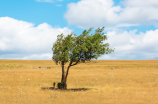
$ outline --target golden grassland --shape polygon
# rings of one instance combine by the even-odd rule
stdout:
[[[158,104],[158,60],[103,60],[93,61],[86,63],[82,63],[77,65],[70,68],[67,84],[69,90],[57,90],[49,89],[53,86],[53,82],[60,82],[61,78],[61,69],[60,65],[56,65],[52,60],[0,60],[0,104]],[[46,67],[52,67],[50,69]]]

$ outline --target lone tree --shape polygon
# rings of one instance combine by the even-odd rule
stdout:
[[[92,59],[96,59],[100,56],[106,53],[107,54],[113,52],[114,52],[114,50],[109,48],[109,44],[108,43],[104,43],[104,40],[107,40],[107,36],[103,34],[104,27],[103,27],[95,30],[95,33],[90,35],[91,32],[93,28],[91,28],[88,30],[84,30],[81,35],[78,36],[72,33],[66,36],[66,37],[62,34],[57,36],[57,40],[56,41],[53,45],[52,52],[53,50],[53,55],[52,59],[57,63],[55,64],[61,64],[62,70],[62,74],[61,83],[58,83],[58,88],[65,89],[67,89],[67,78],[69,71],[70,67],[76,65],[81,62],[89,61]],[[70,63],[65,71],[64,66],[68,61]]]

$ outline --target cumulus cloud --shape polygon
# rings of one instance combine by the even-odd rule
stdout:
[[[51,51],[52,46],[56,39],[57,35],[63,33],[66,35],[72,32],[71,31],[71,30],[65,27],[66,28],[54,28],[48,24],[47,23],[43,23],[35,27],[33,23],[31,23],[14,19],[9,17],[1,17],[0,20],[0,58],[10,58],[29,59],[51,59],[52,53],[52,49]]]
[[[134,1],[130,0],[124,0],[119,4],[121,5],[114,5],[114,1],[112,0],[81,0],[76,3],[72,3],[68,4],[67,9],[67,10],[64,16],[67,21],[70,25],[74,25],[82,28],[97,27],[105,26],[108,31],[107,32],[108,39],[106,42],[110,43],[111,48],[115,48],[115,52],[109,55],[104,55],[98,59],[153,59],[158,58],[158,51],[157,47],[158,41],[158,29],[154,30],[150,30],[145,32],[141,32],[137,33],[137,30],[125,31],[127,30],[119,30],[118,28],[122,27],[141,26],[148,26],[152,25],[153,26],[158,27],[158,1],[156,0],[138,0]]]
[[[123,2],[124,6],[129,5],[127,6],[132,6],[136,7],[134,6],[143,7],[149,7],[147,6],[152,7],[157,7],[158,5],[158,4],[157,0],[139,0],[135,1],[129,0],[124,0]]]
[[[158,50],[157,46],[158,42],[158,29],[155,30],[151,30],[146,32],[145,33],[141,32],[137,34],[136,35],[137,30],[133,30],[128,32],[126,31],[109,31],[106,35],[108,36],[108,40],[106,42],[110,43],[110,47],[113,48],[115,48],[115,52],[109,55],[104,55],[98,59],[153,59],[158,58]]]
[[[64,16],[70,25],[76,25],[83,28],[89,27],[93,27],[104,26],[110,29],[116,27],[116,28],[121,27],[126,27],[142,25],[151,25],[158,26],[157,21],[158,23],[158,13],[157,15],[158,9],[158,1],[156,0],[139,0],[135,1],[129,0],[124,0],[122,3],[122,5],[115,6],[113,0],[82,0],[76,3],[69,3],[67,7],[68,9]]]

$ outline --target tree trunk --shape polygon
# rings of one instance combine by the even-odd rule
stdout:
[[[61,83],[58,83],[58,88],[61,89],[67,89],[67,78],[69,71],[69,69],[72,65],[72,61],[70,61],[69,66],[68,65],[67,70],[65,74],[64,65],[64,61],[61,62],[62,70],[62,74]]]
[[[62,70],[62,74],[61,83],[58,83],[58,88],[61,89],[67,89],[66,78],[64,67],[64,61],[61,62]]]
[[[64,66],[64,62],[61,62],[62,68],[62,74],[61,83],[58,84],[58,88],[61,89],[67,89],[67,78],[69,70],[69,69],[71,66],[72,62],[71,61],[67,69],[66,73],[65,74]]]
[[[61,62],[62,70],[62,74],[61,83],[64,79],[65,74],[64,65],[64,61]]]

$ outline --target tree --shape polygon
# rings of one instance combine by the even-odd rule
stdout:
[[[113,52],[114,52],[114,50],[109,48],[109,44],[108,43],[104,43],[104,40],[107,40],[107,36],[103,34],[104,27],[103,27],[95,30],[95,33],[90,35],[91,32],[93,28],[91,28],[88,30],[84,30],[81,35],[78,36],[72,33],[66,36],[66,37],[62,34],[58,35],[57,38],[56,42],[53,45],[52,52],[53,50],[53,55],[52,59],[57,63],[55,64],[61,64],[62,70],[62,74],[61,83],[58,83],[58,88],[65,89],[67,89],[67,78],[69,71],[70,67],[71,67],[78,64],[78,63],[92,60],[92,59],[96,59],[100,56],[106,53],[107,54]],[[68,62],[69,62],[69,64],[66,71],[64,68],[64,65]]]

